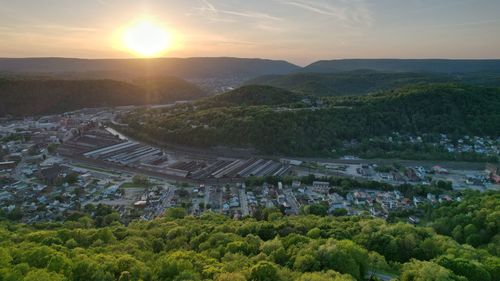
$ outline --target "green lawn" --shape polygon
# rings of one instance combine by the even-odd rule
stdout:
[[[122,188],[145,188],[148,186],[144,185],[143,185],[131,182],[126,182],[128,183],[124,183],[119,187]]]
[[[94,171],[106,173],[110,174],[119,175],[119,173],[113,171],[100,168],[92,166],[90,166],[83,164],[79,164],[80,163],[76,164],[72,164],[73,166],[89,170],[93,170]]]

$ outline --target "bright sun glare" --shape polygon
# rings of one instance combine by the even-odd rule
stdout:
[[[148,20],[143,20],[132,25],[124,31],[122,39],[125,47],[137,55],[144,57],[151,57],[159,55],[169,49],[171,45],[171,37],[167,30],[160,26],[160,25]]]

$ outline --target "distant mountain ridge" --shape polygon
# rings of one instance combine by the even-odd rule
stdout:
[[[351,71],[355,70],[364,69],[380,71],[407,72],[423,72],[446,73],[459,73],[482,72],[500,72],[500,60],[491,59],[491,60],[483,59],[485,60],[449,59],[340,59],[338,60],[323,60],[315,62],[303,68],[301,72],[312,72],[327,73]]]
[[[124,77],[145,76],[174,76],[186,79],[221,78],[232,77],[251,78],[267,74],[286,74],[300,70],[300,67],[285,61],[272,60],[222,57],[197,57],[195,58],[165,58],[143,59],[86,59],[64,58],[0,58],[0,72],[15,73],[78,73],[98,75],[123,75]],[[118,77],[100,77],[115,79]]]
[[[305,67],[301,67],[286,61],[255,58],[214,57],[172,58],[164,58],[142,59],[138,58],[122,59],[84,59],[72,58],[42,57],[40,58],[0,58],[0,73],[32,73],[51,74],[58,73],[58,78],[64,75],[71,79],[132,79],[138,76],[174,76],[186,79],[196,79],[227,78],[232,77],[250,79],[265,75],[281,75],[299,72],[326,73],[344,72],[363,69],[368,70],[395,72],[419,72],[452,73],[489,72],[500,73],[500,60],[493,60],[413,59],[353,59],[323,60],[315,62]]]

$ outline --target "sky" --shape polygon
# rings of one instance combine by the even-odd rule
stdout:
[[[190,57],[223,56],[281,59],[303,65],[322,59],[367,58],[500,58],[500,0],[494,0],[174,0],[88,0],[82,1],[64,0],[0,0],[0,57],[68,57],[91,58],[121,58],[134,56],[120,45],[120,31],[133,22],[143,18],[153,19],[167,28],[174,38],[175,43],[169,51],[161,55],[168,57]]]

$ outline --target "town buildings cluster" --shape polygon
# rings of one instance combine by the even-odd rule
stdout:
[[[386,218],[392,212],[412,209],[427,203],[433,204],[460,199],[449,194],[428,194],[422,197],[406,197],[396,190],[385,191],[353,188],[346,193],[338,190],[327,182],[316,181],[311,184],[304,184],[296,180],[287,186],[280,182],[275,185],[266,183],[256,186],[245,186],[244,181],[250,177],[298,177],[310,174],[320,176],[335,176],[389,183],[395,185],[406,183],[418,185],[430,184],[432,180],[452,181],[453,188],[477,188],[481,190],[498,187],[498,166],[492,167],[487,171],[466,171],[461,174],[438,165],[424,167],[419,165],[386,168],[372,163],[345,163],[350,161],[359,162],[358,158],[346,156],[343,163],[329,163],[291,159],[235,158],[205,157],[180,151],[172,151],[128,139],[104,124],[113,124],[116,115],[131,108],[125,107],[110,109],[86,109],[59,115],[19,119],[0,119],[0,214],[31,223],[42,221],[62,220],[75,213],[93,211],[87,206],[105,205],[117,212],[121,220],[142,219],[150,220],[162,215],[168,208],[179,207],[187,209],[191,215],[199,215],[206,211],[217,212],[236,218],[252,215],[264,208],[277,208],[290,215],[298,214],[304,211],[303,207],[318,204],[326,206],[327,212],[333,214],[340,210],[348,215],[365,214]],[[473,150],[478,153],[498,153],[498,142],[487,138],[465,137],[453,145],[453,150],[462,151]],[[444,134],[439,144],[451,148],[452,143]],[[409,140],[419,142],[422,138],[416,137]]]

